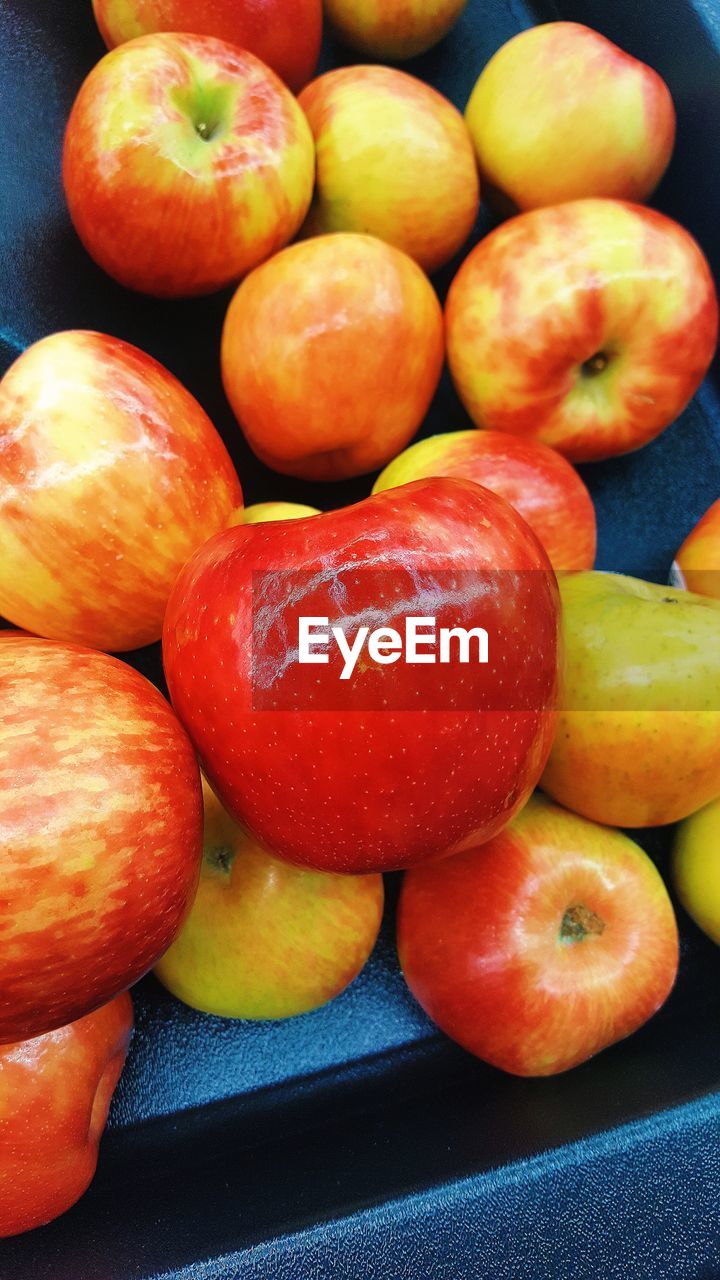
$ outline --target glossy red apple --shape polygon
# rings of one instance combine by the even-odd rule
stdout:
[[[210,293],[232,283],[288,242],[301,226],[312,195],[315,159],[312,134],[297,101],[271,70],[249,52],[212,37],[180,33],[146,35],[119,46],[98,63],[81,86],[68,122],[63,153],[63,180],[69,211],[77,232],[89,254],[115,280],[132,289],[165,298]]]
[[[544,1076],[569,1069],[640,1027],[664,1002],[673,986],[678,966],[678,935],[672,906],[660,874],[644,851],[622,833],[587,821],[538,797],[532,800],[508,828],[485,845],[436,864],[414,869],[405,876],[398,913],[398,950],[405,979],[421,1005],[447,1034],[485,1061],[519,1076]]]
[[[93,8],[100,32],[109,49],[139,36],[158,31],[175,32],[180,31],[216,37],[247,50],[271,68],[296,92],[312,77],[318,60],[322,28],[322,0],[93,0]]]
[[[30,346],[9,368],[0,385],[0,614],[36,634],[117,652],[137,648],[159,640],[168,596],[177,573],[195,549],[227,524],[242,497],[241,487],[223,442],[200,405],[170,372],[138,348],[107,335],[79,330],[55,333]]]
[[[269,849],[289,861],[323,870],[359,873],[413,865],[441,855],[467,839],[484,840],[500,830],[527,798],[549,749],[554,723],[558,610],[556,582],[545,553],[528,527],[503,500],[467,481],[427,480],[378,494],[352,507],[299,520],[232,528],[210,540],[181,572],[168,605],[163,642],[166,674],[174,706],[193,739],[213,787],[231,813]],[[408,661],[407,619],[430,616],[439,628],[484,628],[488,635],[488,662],[448,663]],[[321,617],[337,628],[347,646],[362,638],[361,626],[407,632],[404,653],[372,651],[370,638],[350,674],[334,643],[326,665],[301,665],[300,619]]]
[[[0,903],[0,1044],[38,1035],[85,1015],[141,977],[172,941],[192,901],[199,873],[202,844],[202,802],[199,772],[190,743],[163,696],[131,667],[102,653],[45,640],[16,637],[0,646],[0,809],[2,892]]]
[[[69,1209],[86,1190],[96,1170],[99,1142],[105,1126],[111,1099],[125,1061],[133,1020],[131,997],[125,992],[83,1018],[33,1039],[4,1045],[0,1050],[0,1236],[7,1237],[44,1225]]]
[[[508,221],[485,237],[463,263],[449,290],[446,310],[448,362],[459,394],[476,426],[510,432],[551,445],[573,461],[591,461],[635,450],[654,438],[677,417],[700,385],[716,349],[718,313],[716,293],[709,265],[696,242],[680,225],[654,210],[610,199],[586,199],[531,211]]]

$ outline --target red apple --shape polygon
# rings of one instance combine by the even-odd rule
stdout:
[[[15,361],[0,383],[0,613],[30,632],[113,651],[132,649],[159,640],[169,590],[180,568],[203,540],[225,527],[243,494],[223,442],[199,404],[166,369],[132,345],[102,334],[72,331],[53,334],[30,347]]]
[[[416,442],[392,461],[375,481],[373,493],[424,477],[439,476],[464,478],[482,485],[503,497],[522,515],[542,543],[555,571],[592,569],[596,547],[596,520],[592,499],[579,475],[560,454],[536,441],[519,438],[503,432],[466,430],[445,433]]]
[[[248,50],[273,70],[296,92],[312,77],[318,60],[322,28],[322,0],[93,0],[93,8],[100,32],[109,49],[139,36],[160,31],[171,32],[179,31],[215,37]]]
[[[673,568],[673,574],[679,585],[692,592],[720,599],[720,499],[717,499],[708,509],[690,532],[677,553]]]
[[[2,832],[2,896],[0,900],[0,1043],[39,1035],[81,1017],[139,979],[171,943],[191,903],[198,879],[202,844],[202,802],[199,772],[189,741],[160,693],[132,668],[105,654],[44,640],[18,638],[0,645],[0,828]]]
[[[341,40],[351,47],[373,58],[393,61],[412,58],[426,51],[443,38],[459,18],[468,0],[399,0],[324,0],[325,13]]]
[[[519,1076],[543,1076],[567,1070],[637,1029],[663,1004],[673,986],[678,966],[678,936],[673,910],[660,874],[643,850],[618,831],[596,825],[537,797],[503,833],[484,845],[437,864],[411,870],[405,878],[398,913],[398,946],[401,965],[410,989],[433,1020],[450,1036],[485,1061]]]
[[[69,1209],[86,1190],[96,1170],[99,1145],[114,1090],[123,1067],[132,1029],[132,1004],[129,995],[125,993],[75,1022],[30,1040],[3,1045],[0,1052],[0,1236],[7,1237],[44,1225]]]
[[[223,330],[221,356],[223,383],[231,405],[253,451],[273,470],[307,479],[330,480],[358,475],[383,465],[410,441],[426,413],[441,375],[444,351],[442,311],[433,288],[420,268],[403,252],[370,236],[338,233],[294,244],[249,275],[240,285],[230,305]]]
[[[511,219],[482,240],[465,261],[451,285],[446,310],[448,359],[457,390],[475,424],[544,441],[575,461],[589,461],[635,450],[653,438],[675,419],[698,388],[713,356],[717,334],[717,300],[710,269],[698,245],[682,227],[654,210],[613,200],[587,199],[533,211]]]
[[[412,865],[441,855],[467,839],[484,840],[497,832],[523,803],[538,778],[553,735],[557,663],[557,586],[545,553],[525,523],[502,499],[467,481],[435,479],[388,491],[348,508],[299,520],[234,527],[210,540],[181,572],[168,605],[163,641],[166,674],[174,706],[193,739],[214,790],[232,813],[264,846],[288,861],[322,870],[361,873]],[[301,618],[326,618],[348,645],[364,639],[360,627],[396,631],[390,655],[368,642],[352,669],[334,646],[326,665],[301,665]],[[454,627],[488,631],[488,663],[459,661],[438,665],[437,634]],[[413,656],[407,639],[410,617],[436,619],[435,663]]]
[[[299,229],[311,199],[314,176],[314,145],[307,121],[293,96],[269,69],[252,54],[211,37],[182,34],[154,34],[135,39],[106,55],[92,70],[79,91],[68,122],[63,157],[63,182],[72,221],[87,251],[108,274],[127,287],[158,296],[173,297],[208,293],[230,284],[287,243]]]

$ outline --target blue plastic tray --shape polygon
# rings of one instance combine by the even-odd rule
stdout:
[[[566,1077],[544,1081],[512,1080],[470,1058],[437,1034],[404,988],[393,952],[394,885],[391,878],[384,934],[366,971],[343,996],[323,1011],[281,1024],[236,1024],[193,1014],[148,978],[134,991],[138,1030],[113,1108],[96,1182],[78,1206],[52,1226],[0,1245],[1,1280],[128,1280],[133,1277],[421,1280],[688,1277],[720,1276],[720,954],[684,919],[680,983],[664,1011],[641,1033]],[[77,326],[108,331],[143,346],[181,377],[209,411],[234,456],[249,501],[283,496],[326,506],[340,506],[369,492],[368,478],[333,487],[305,485],[269,473],[247,451],[223,397],[218,370],[219,334],[228,296],[172,304],[139,298],[112,284],[88,260],[70,228],[59,182],[63,126],[81,80],[103,51],[86,0],[2,0],[0,11],[1,122],[0,127],[0,355],[5,366],[25,345],[55,329]],[[532,7],[515,0],[470,0],[465,17],[440,47],[408,66],[463,108],[482,65],[503,41],[533,22],[560,16],[590,23],[656,67],[670,83],[680,116],[676,154],[656,202],[695,232],[720,276],[720,12],[711,0],[603,0]],[[582,470],[599,509],[599,565],[664,581],[676,547],[720,490],[720,408],[710,381],[681,419],[643,453]],[[467,419],[445,377],[423,434],[466,426]],[[153,648],[135,656],[137,666],[160,682],[159,654]],[[662,863],[668,833],[648,832],[646,844]],[[351,59],[327,45],[323,67]],[[442,293],[455,270],[451,266],[436,281]]]

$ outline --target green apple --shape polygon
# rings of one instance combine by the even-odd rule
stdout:
[[[640,827],[679,821],[720,794],[720,601],[611,573],[585,572],[564,577],[560,583],[564,620],[565,666],[563,701],[555,739],[541,785],[556,800],[584,816],[609,825]]]

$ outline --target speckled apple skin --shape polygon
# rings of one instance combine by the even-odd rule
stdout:
[[[545,553],[528,527],[502,499],[466,481],[426,480],[369,498],[356,506],[302,520],[233,528],[215,537],[192,558],[179,577],[168,606],[163,643],[165,668],[173,704],[198,750],[212,786],[231,813],[277,856],[324,871],[367,872],[413,865],[444,854],[470,838],[481,841],[498,832],[526,800],[541,771],[552,740],[557,673],[557,586]],[[375,582],[386,569],[406,584],[408,612],[422,612],[415,587],[419,576],[435,570],[505,570],[505,592],[494,598],[494,615],[477,602],[477,615],[515,625],[518,644],[507,656],[504,677],[514,692],[530,691],[525,709],[457,710],[439,694],[417,710],[294,710],[254,709],[252,671],[252,572],[307,569],[307,613],[317,616],[323,605],[332,612],[338,589],[356,589],[361,608],[384,607]],[[416,667],[402,663],[381,670],[410,697],[417,686]],[[441,584],[436,591],[436,610],[450,609]],[[281,598],[276,611],[282,622],[288,605]],[[520,571],[518,588],[512,587],[513,570]],[[286,676],[280,661],[277,684]],[[468,680],[479,680],[468,666]]]

